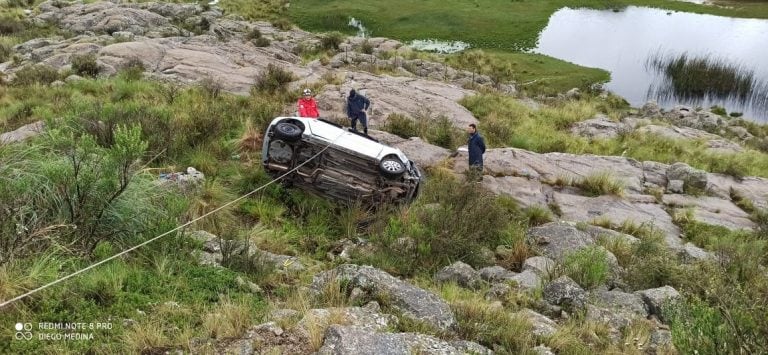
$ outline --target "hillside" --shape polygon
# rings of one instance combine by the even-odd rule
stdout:
[[[718,111],[680,106],[665,111],[653,102],[634,109],[612,94],[576,89],[530,99],[505,77],[458,68],[453,58],[415,51],[397,40],[310,33],[283,22],[248,21],[209,5],[164,3],[91,3],[47,1],[25,14],[22,4],[7,7],[0,34],[0,229],[0,303],[195,220],[190,225],[84,273],[4,307],[0,313],[0,353],[409,354],[585,354],[589,353],[682,354],[762,353],[768,351],[768,128],[750,121],[723,116]],[[260,163],[262,131],[273,117],[295,112],[295,100],[306,86],[314,90],[322,116],[346,125],[344,98],[352,87],[372,99],[371,137],[400,149],[428,173],[420,197],[410,206],[366,206],[331,201],[277,183],[233,203],[271,181]],[[480,183],[467,182],[464,127],[475,122],[489,145]],[[57,325],[84,323],[87,329],[56,329]],[[190,166],[201,173],[184,174]]]

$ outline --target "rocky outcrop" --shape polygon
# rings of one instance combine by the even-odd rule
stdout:
[[[561,306],[569,310],[581,310],[586,306],[587,300],[587,293],[574,281],[567,276],[561,276],[544,287],[543,292],[543,296],[545,301],[551,304]]]
[[[672,164],[667,170],[666,175],[668,181],[680,180],[684,182],[684,189],[688,189],[693,188],[702,191],[706,190],[708,185],[707,173],[701,170],[693,168],[686,164],[677,162],[679,163]]]
[[[349,326],[331,325],[326,332],[323,346],[319,349],[318,354],[325,355],[348,355],[367,354],[409,354],[413,353],[443,355],[454,354],[459,355],[465,353],[467,345],[463,343],[453,344],[427,335],[411,333],[384,333],[374,332],[357,327]],[[491,354],[490,350],[474,343],[471,349],[481,349],[481,354]]]
[[[318,274],[313,279],[311,289],[319,294],[330,281],[344,282],[352,288],[359,288],[369,296],[383,296],[392,303],[388,305],[400,311],[406,316],[429,324],[438,329],[447,330],[455,326],[456,322],[454,315],[448,304],[434,294],[412,285],[378,269],[368,266],[361,266],[350,264],[340,265],[335,269]]]
[[[458,261],[438,271],[435,276],[435,280],[442,283],[449,282],[454,282],[464,287],[471,288],[478,288],[483,285],[483,281],[480,276],[479,272],[475,270],[470,266],[462,262]]]
[[[597,115],[594,118],[578,122],[572,126],[571,131],[574,134],[592,139],[606,139],[615,138],[624,133],[628,133],[631,129],[630,126],[622,122],[616,122],[604,115]]]
[[[592,294],[592,303],[587,306],[586,319],[592,320],[606,324],[611,328],[614,333],[618,335],[622,329],[628,326],[636,319],[645,319],[648,315],[648,309],[642,298],[636,294],[625,293],[617,290],[607,291],[597,291]]]
[[[554,270],[556,265],[555,261],[547,257],[539,256],[535,256],[525,260],[522,267],[523,271],[527,271],[530,270],[538,275],[545,276]]]
[[[663,203],[672,208],[686,209],[691,210],[693,220],[706,224],[722,226],[732,230],[745,229],[750,230],[754,228],[755,224],[750,220],[750,215],[737,206],[731,201],[716,197],[708,196],[668,195],[664,195],[662,199]]]
[[[544,256],[556,260],[561,260],[570,253],[589,246],[594,245],[593,239],[587,234],[579,230],[574,226],[570,224],[561,222],[553,222],[529,229],[527,233],[527,238],[531,244],[538,248]]]
[[[533,327],[532,333],[537,336],[542,337],[546,337],[554,335],[557,331],[557,323],[543,315],[528,309],[524,309],[516,314],[522,317],[530,322]]]
[[[665,286],[659,288],[649,289],[636,292],[643,300],[647,306],[650,314],[655,315],[660,319],[664,320],[663,307],[671,302],[679,300],[681,296],[677,290],[670,286]]]
[[[490,267],[486,267],[479,270],[480,277],[484,280],[490,282],[503,282],[508,280],[512,280],[517,274],[517,273],[508,270],[500,266],[492,266]]]

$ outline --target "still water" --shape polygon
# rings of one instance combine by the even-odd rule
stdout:
[[[611,80],[605,88],[624,97],[634,106],[640,106],[651,98],[666,108],[679,104],[707,107],[717,104],[726,108],[728,112],[743,112],[745,117],[761,121],[768,121],[768,98],[766,89],[768,81],[768,20],[742,19],[670,11],[638,7],[628,7],[619,11],[563,8],[552,15],[547,26],[540,34],[538,45],[534,51],[585,66],[601,68],[611,72]],[[746,97],[705,96],[693,98],[688,95],[678,95],[662,88],[670,83],[663,71],[657,71],[648,65],[648,61],[661,56],[669,58],[679,57],[684,54],[690,57],[709,58],[729,65],[753,78],[755,89]]]

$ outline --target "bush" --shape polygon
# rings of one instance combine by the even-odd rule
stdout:
[[[598,247],[588,247],[579,250],[567,255],[562,265],[562,272],[568,276],[584,288],[593,288],[605,283],[608,277],[610,270],[606,252]]]
[[[271,43],[272,42],[268,39],[264,37],[260,37],[252,41],[256,47],[266,47],[270,45]]]
[[[26,28],[25,24],[21,21],[13,18],[5,17],[0,17],[0,35],[8,36],[22,31]]]
[[[12,47],[3,43],[0,43],[0,63],[2,63],[10,59],[13,52]]]
[[[405,115],[393,113],[387,117],[386,122],[384,126],[384,130],[388,132],[407,139],[411,137],[419,137],[419,130],[415,121]]]
[[[100,68],[96,60],[96,56],[93,54],[87,54],[85,55],[76,55],[72,56],[71,61],[72,70],[73,70],[75,74],[82,76],[91,77],[95,77],[100,73]]]
[[[320,45],[322,49],[329,50],[338,50],[341,43],[343,43],[346,37],[345,35],[339,32],[330,32],[324,34],[320,36]]]
[[[273,64],[269,64],[266,71],[257,77],[254,88],[259,91],[273,93],[286,90],[288,84],[295,79],[292,73],[280,67]]]
[[[278,18],[280,19],[273,20],[271,23],[274,27],[285,31],[290,30],[294,27],[293,26],[289,19],[283,18]]]
[[[260,30],[258,28],[254,27],[253,29],[249,31],[246,35],[246,39],[251,40],[262,38],[262,34]]]
[[[429,122],[430,126],[427,135],[427,139],[430,143],[444,148],[453,150],[463,143],[461,137],[464,135],[452,125],[454,124],[445,116],[440,115],[434,122]]]
[[[624,182],[613,176],[611,172],[606,171],[604,172],[599,172],[590,174],[575,184],[575,185],[591,195],[597,196],[604,195],[612,195],[621,196],[624,192]]]
[[[373,54],[373,46],[369,43],[370,42],[366,39],[361,45],[360,51],[365,54]]]
[[[727,114],[727,113],[724,107],[719,106],[715,105],[710,108],[710,111],[715,114],[722,116],[726,116]]]
[[[36,65],[29,65],[16,72],[16,75],[12,82],[13,85],[22,86],[26,86],[36,84],[40,84],[47,85],[59,79],[59,74],[57,70],[52,67],[45,65],[40,64]]]
[[[132,58],[122,67],[119,73],[120,76],[129,81],[134,81],[143,78],[143,76],[145,69],[143,62],[137,58]]]

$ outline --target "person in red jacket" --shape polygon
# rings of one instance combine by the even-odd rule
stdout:
[[[303,97],[299,99],[297,103],[298,109],[298,116],[300,117],[319,118],[319,112],[317,108],[317,101],[313,98],[311,90],[307,88],[303,92]]]

